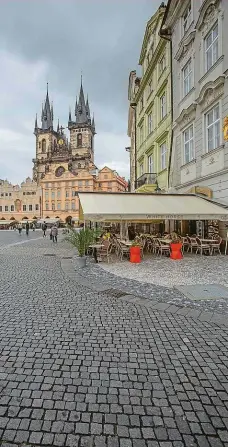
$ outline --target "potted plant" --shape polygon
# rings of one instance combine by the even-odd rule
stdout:
[[[170,245],[171,251],[170,258],[175,260],[184,258],[183,257],[182,252],[182,245],[181,238],[176,234],[174,234],[172,240],[171,244]]]
[[[83,228],[79,230],[81,231],[76,231],[73,229],[70,230],[70,232],[66,238],[66,240],[70,242],[76,248],[78,252],[77,263],[78,267],[81,268],[86,266],[86,253],[90,245],[93,243],[94,239],[94,233],[91,229],[85,228],[86,229]]]
[[[130,249],[130,262],[133,263],[140,263],[141,261],[141,246],[139,237],[136,237],[132,243]]]

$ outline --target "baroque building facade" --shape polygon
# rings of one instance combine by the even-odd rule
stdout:
[[[19,186],[14,186],[6,181],[0,181],[0,219],[13,220],[43,218],[41,219],[55,218],[64,221],[79,220],[79,208],[78,191],[127,192],[128,182],[115,171],[106,166],[98,171],[94,161],[94,138],[96,133],[94,117],[91,118],[88,97],[85,102],[83,87],[81,83],[79,97],[75,104],[74,119],[69,111],[68,128],[70,136],[69,142],[64,132],[64,128],[58,124],[55,131],[54,126],[54,120],[53,107],[50,102],[48,88],[41,115],[41,123],[40,127],[36,115],[34,133],[36,140],[36,155],[33,161],[33,181],[29,178]]]
[[[228,205],[228,72],[228,52],[226,48],[228,32],[226,24],[228,23],[228,2],[224,0],[169,0],[161,29],[161,35],[166,39],[171,40],[172,50],[173,117],[173,142],[170,175],[170,191],[176,191],[181,193],[190,192],[201,194]]]
[[[169,160],[171,141],[171,125],[172,121],[171,106],[171,75],[170,52],[170,44],[159,36],[159,32],[166,8],[163,2],[156,12],[147,23],[140,56],[139,63],[142,69],[142,77],[138,78],[135,71],[131,72],[129,79],[129,94],[128,92],[129,106],[128,133],[131,139],[131,149],[130,153],[131,167],[131,177],[137,192],[152,192],[158,189],[167,192],[168,186]],[[136,169],[133,168],[136,162]]]

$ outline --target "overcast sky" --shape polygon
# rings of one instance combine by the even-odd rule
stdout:
[[[82,70],[84,91],[89,97],[91,111],[95,114],[96,129],[97,133],[95,143],[95,160],[98,167],[108,165],[127,177],[129,173],[129,162],[125,147],[129,145],[127,134],[127,124],[128,106],[127,93],[129,72],[137,68],[141,46],[146,24],[161,2],[157,0],[0,0],[0,15],[1,19],[0,36],[0,178],[9,180],[14,183],[20,182],[29,175],[32,176],[32,160],[35,156],[35,138],[33,134],[35,112],[40,117],[42,102],[45,98],[46,82],[49,81],[49,94],[54,106],[55,127],[58,119],[63,126],[67,126],[69,105],[73,109],[80,86],[80,75]]]

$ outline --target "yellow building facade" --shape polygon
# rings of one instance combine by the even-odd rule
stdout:
[[[151,192],[158,190],[167,191],[171,140],[171,125],[172,121],[171,104],[171,74],[170,43],[160,37],[159,32],[162,21],[165,11],[165,6],[160,6],[157,11],[152,17],[147,24],[140,56],[139,63],[142,68],[142,77],[135,80],[135,95],[133,101],[133,107],[135,104],[136,110],[136,173],[137,177],[136,184],[136,188],[137,192]]]

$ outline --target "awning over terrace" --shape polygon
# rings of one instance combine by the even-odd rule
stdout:
[[[221,206],[211,201],[192,194],[147,194],[125,193],[94,193],[79,192],[80,206],[80,219],[94,221],[119,221],[150,222],[156,220],[217,220],[228,221],[228,210],[221,205]]]

